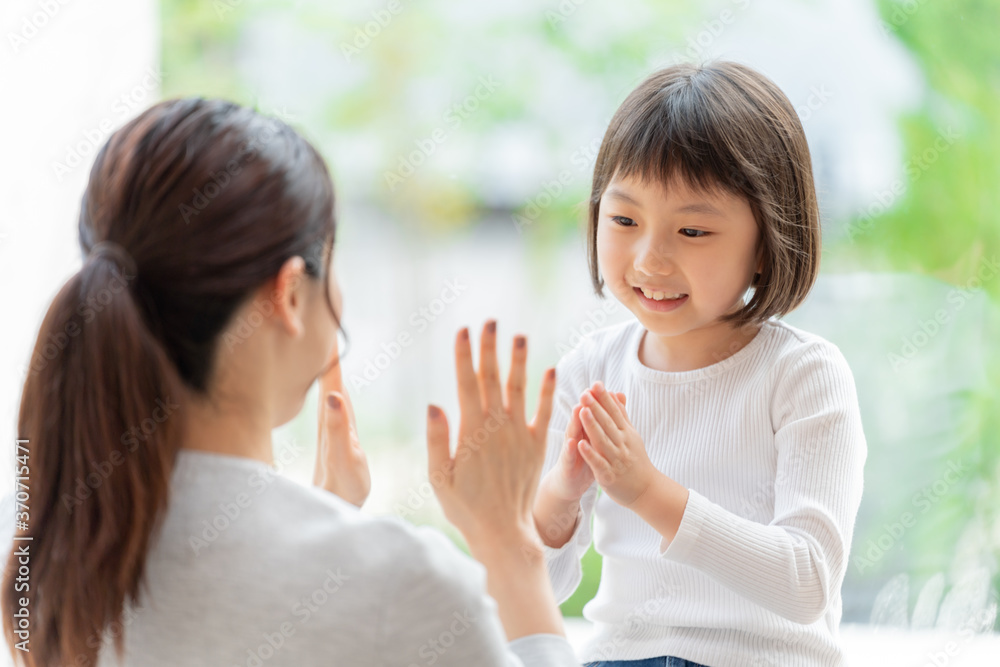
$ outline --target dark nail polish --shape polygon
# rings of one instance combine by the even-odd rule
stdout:
[[[525,337],[521,336],[517,336],[515,340],[515,344],[517,348],[524,348],[526,345],[526,341]]]
[[[469,339],[469,335],[468,328],[463,328],[460,332],[460,338],[461,340],[466,341]]]
[[[496,332],[496,321],[492,320],[486,323],[486,331],[491,334]]]

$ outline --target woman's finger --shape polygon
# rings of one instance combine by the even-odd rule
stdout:
[[[330,392],[321,396],[320,431],[317,447],[317,455],[313,483],[335,493],[342,492],[340,481],[354,469],[351,463],[355,460],[366,460],[363,456],[359,459],[358,454],[360,447],[354,445],[354,437],[345,413],[343,397],[337,392]]]
[[[523,419],[525,412],[525,399],[527,340],[525,336],[519,335],[514,338],[512,346],[511,363],[506,389],[507,397],[507,409],[510,414]]]
[[[342,376],[342,365],[339,358],[339,343],[335,338],[333,348],[327,361],[328,370],[320,377],[320,392],[321,400],[325,400],[325,396],[334,391],[345,394]]]
[[[342,365],[339,358],[339,344],[336,340],[327,363],[333,365],[320,377],[319,386],[319,401],[320,429],[324,428],[322,418],[324,413],[326,397],[332,392],[336,392],[343,402],[345,415],[353,428],[356,423],[351,399],[343,384],[342,373]]]
[[[552,412],[552,407],[556,384],[556,369],[553,367],[547,370],[543,377],[540,393],[539,401],[535,416],[531,423],[532,432],[536,434],[541,433],[546,433]],[[545,438],[540,438],[543,449],[545,445]]]
[[[473,415],[480,416],[482,409],[479,386],[472,359],[471,343],[468,328],[463,328],[457,333],[455,345],[455,356],[459,403],[462,416],[471,419]]]
[[[345,406],[342,395],[337,392],[329,392],[326,397],[326,405],[324,423],[327,438],[328,456],[335,461],[342,460],[343,456],[351,449],[351,432],[350,425],[345,412]]]
[[[484,325],[480,341],[480,352],[478,378],[483,412],[489,412],[495,409],[503,409],[503,404],[496,348],[496,334],[497,324],[495,320],[489,320]]]
[[[319,398],[318,419],[317,417],[318,433],[317,437],[316,458],[314,464],[314,469],[313,484],[317,486],[323,486],[326,476],[326,459],[328,447],[329,437],[327,433],[328,427],[328,413],[330,410],[327,403],[327,395],[321,392]]]
[[[429,405],[427,419],[428,467],[428,478],[436,488],[444,484],[450,484],[453,465],[450,453],[448,422],[444,413],[441,409],[433,405]]]
[[[343,395],[338,392],[330,392],[326,398],[326,411],[324,422],[321,487],[360,507],[365,501],[371,489],[371,479],[366,456],[358,441],[356,432],[346,411],[347,405]]]

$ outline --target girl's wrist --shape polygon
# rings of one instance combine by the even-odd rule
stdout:
[[[538,493],[545,493],[553,500],[565,504],[570,504],[579,503],[585,491],[579,494],[567,493],[559,493],[560,486],[552,477],[559,474],[556,468],[552,468],[542,480]]]

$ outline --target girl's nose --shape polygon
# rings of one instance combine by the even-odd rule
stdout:
[[[667,274],[674,270],[674,251],[670,244],[662,240],[651,240],[637,249],[634,264],[635,270],[649,275]]]

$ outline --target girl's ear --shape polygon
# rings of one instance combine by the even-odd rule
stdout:
[[[298,337],[304,329],[305,281],[305,260],[301,257],[295,256],[290,258],[284,263],[273,281],[273,287],[271,291],[271,300],[274,305],[274,318],[292,337]]]

